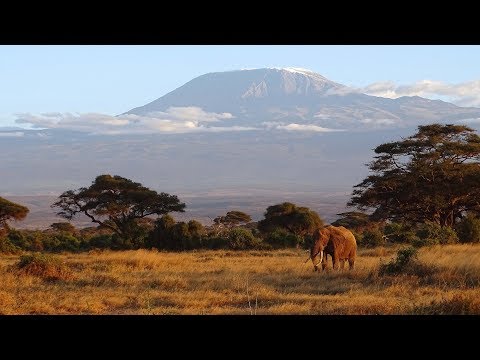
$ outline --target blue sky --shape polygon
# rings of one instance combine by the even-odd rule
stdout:
[[[32,113],[59,112],[84,113],[91,112],[115,115],[154,100],[199,75],[210,72],[249,68],[274,67],[299,67],[313,70],[332,80],[349,86],[373,89],[372,94],[392,96],[417,94],[433,98],[449,98],[461,105],[480,106],[480,46],[323,46],[201,46],[98,46],[0,46],[0,126],[14,125],[15,113]],[[384,85],[370,88],[371,84]]]

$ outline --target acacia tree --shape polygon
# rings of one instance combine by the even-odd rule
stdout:
[[[362,210],[373,210],[372,220],[389,219],[396,221],[418,223],[429,221],[445,226],[451,227],[467,210],[480,214],[480,138],[471,128],[461,125],[449,125],[433,124],[418,127],[417,133],[400,141],[383,144],[375,148],[376,158],[369,165],[372,174],[355,186],[349,206],[356,206]]]
[[[336,214],[341,217],[335,221],[330,224],[336,226],[341,226],[358,231],[360,231],[370,227],[374,227],[377,223],[372,221],[370,218],[370,215],[362,212],[350,211],[352,212],[347,212]]]
[[[228,211],[225,216],[219,216],[217,217],[213,220],[215,224],[222,224],[228,227],[234,226],[247,223],[251,221],[251,216],[243,212],[239,211]]]
[[[259,230],[263,232],[269,232],[275,229],[281,228],[295,235],[302,236],[311,233],[316,229],[323,226],[323,222],[317,213],[306,207],[297,207],[294,203],[284,202],[284,203],[273,205],[268,207],[264,215],[265,219],[259,221],[258,226]]]
[[[57,214],[69,220],[73,219],[77,214],[81,213],[89,217],[91,221],[110,229],[124,239],[128,239],[136,232],[137,220],[152,215],[160,216],[172,212],[184,212],[185,204],[179,202],[177,196],[164,193],[159,193],[130,180],[117,175],[100,175],[95,179],[90,187],[76,190],[69,190],[60,195],[59,200],[51,205],[61,209]]]
[[[27,207],[17,204],[1,197],[0,198],[0,227],[8,230],[8,226],[7,221],[12,220],[23,220],[27,215],[29,211]]]

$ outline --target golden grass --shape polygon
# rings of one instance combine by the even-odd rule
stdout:
[[[179,253],[168,253],[144,250],[117,252],[109,251],[58,255],[74,275],[71,279],[50,282],[38,276],[16,273],[9,270],[18,260],[18,256],[0,256],[0,314],[7,314],[480,314],[480,245],[449,245],[421,249],[418,256],[421,263],[433,269],[426,275],[379,276],[378,266],[395,256],[397,248],[364,249],[359,251],[355,271],[314,273],[311,262],[303,263],[309,254],[301,250],[261,251],[202,251]]]

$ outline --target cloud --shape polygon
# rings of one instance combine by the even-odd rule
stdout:
[[[362,123],[372,125],[391,125],[396,123],[396,120],[394,119],[385,118],[381,119],[376,119],[367,118],[359,120]]]
[[[464,119],[456,121],[459,123],[465,123],[476,124],[480,124],[480,118],[467,118],[469,119]]]
[[[334,129],[321,127],[316,125],[305,125],[301,124],[291,123],[292,124],[284,125],[278,125],[277,124],[276,129],[281,129],[291,131],[301,131],[320,132],[325,132],[344,131],[342,130]]]
[[[250,127],[228,126],[211,126],[210,123],[220,122],[231,119],[235,116],[229,113],[219,113],[207,112],[198,107],[171,107],[165,112],[159,112],[151,113],[146,116],[142,116],[130,114],[115,117],[110,115],[94,113],[75,114],[67,113],[44,113],[39,115],[29,114],[17,114],[16,124],[29,124],[31,127],[41,129],[62,129],[78,131],[94,134],[102,134],[113,135],[138,133],[136,134],[159,133],[180,133],[204,131],[216,132],[229,131],[255,130],[256,128]]]
[[[480,106],[480,80],[477,80],[454,84],[449,84],[441,81],[429,80],[422,80],[409,85],[398,85],[390,81],[373,83],[363,88],[354,89],[354,91],[359,91],[371,95],[390,98],[397,98],[403,96],[419,96],[429,98],[435,98],[445,100],[461,106]]]
[[[17,131],[15,132],[0,132],[0,137],[22,137],[24,136],[24,132],[21,132]]]

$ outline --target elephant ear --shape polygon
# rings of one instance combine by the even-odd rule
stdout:
[[[323,246],[327,246],[331,238],[331,227],[326,226],[320,230],[319,230],[321,237],[322,244]]]

